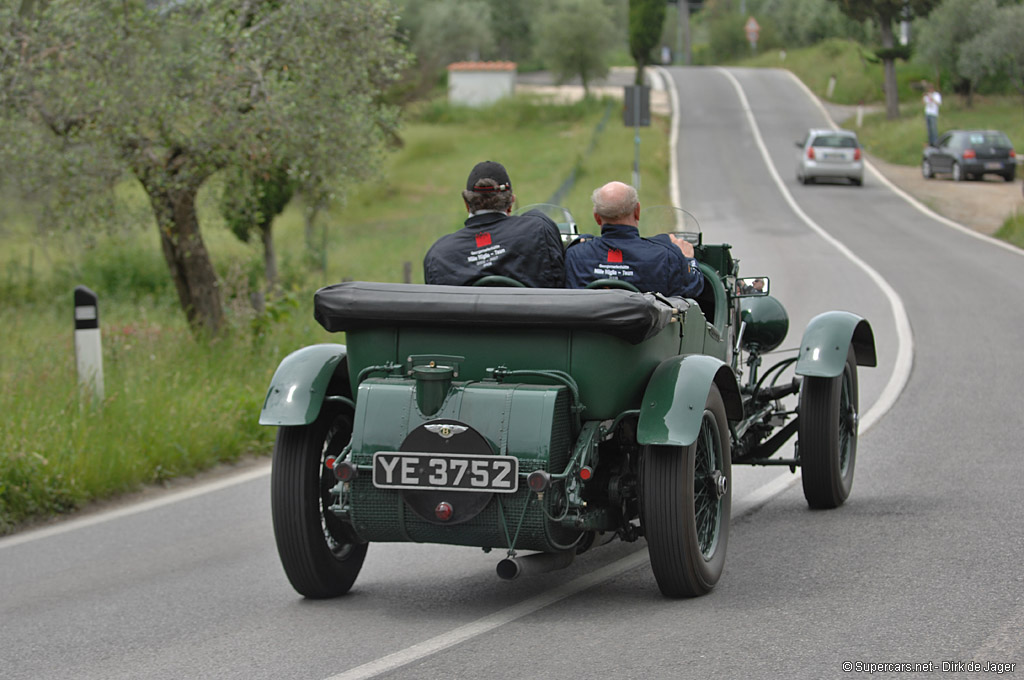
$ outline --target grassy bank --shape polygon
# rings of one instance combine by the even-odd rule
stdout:
[[[412,263],[412,281],[422,281],[422,255],[433,240],[461,225],[464,215],[459,194],[471,165],[488,158],[507,164],[521,205],[547,201],[574,168],[578,180],[562,203],[573,211],[584,230],[591,227],[589,192],[611,178],[629,181],[633,160],[633,129],[622,126],[618,105],[597,101],[557,107],[519,101],[489,110],[471,112],[439,106],[416,112],[402,132],[404,146],[388,156],[380,179],[348,190],[349,200],[317,216],[314,252],[307,250],[303,207],[296,202],[275,223],[275,239],[288,295],[260,316],[253,311],[248,298],[259,285],[260,250],[236,240],[218,218],[214,193],[206,189],[199,198],[204,237],[222,280],[232,329],[215,342],[199,341],[189,333],[177,304],[150,215],[138,207],[146,202],[131,182],[125,183],[123,223],[135,221],[135,227],[53,234],[40,231],[31,206],[5,205],[0,218],[0,317],[3,341],[0,371],[0,534],[26,520],[66,512],[86,503],[252,454],[269,453],[275,431],[256,425],[268,380],[281,359],[291,350],[316,342],[345,340],[323,332],[311,317],[312,291],[344,278],[401,282],[404,262]],[[86,284],[100,295],[106,397],[99,404],[81,395],[76,387],[71,292],[75,284]],[[656,119],[654,126],[641,130],[641,197],[646,205],[667,204],[667,122]]]

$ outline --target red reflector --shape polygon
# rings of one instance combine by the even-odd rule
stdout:
[[[453,514],[453,508],[449,503],[442,501],[435,507],[435,515],[439,520],[444,521],[450,520]]]
[[[854,160],[860,160],[861,158],[861,151],[858,147],[855,151],[854,156]]]
[[[813,147],[811,147],[812,148],[809,148],[807,153],[807,157],[810,161],[815,159],[815,153]]]
[[[336,458],[332,456],[328,456],[325,461],[325,465],[328,470],[333,470],[335,464]]]
[[[586,481],[590,480],[593,476],[593,472],[592,468],[585,466],[580,469],[578,476],[581,480]]]
[[[1009,151],[1009,157],[1011,158],[1015,158],[1016,156],[1015,150],[1011,149]]]
[[[971,159],[976,158],[976,154],[975,150],[971,149],[966,149],[963,154],[964,159]]]

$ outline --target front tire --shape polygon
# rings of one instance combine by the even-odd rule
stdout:
[[[317,419],[309,425],[280,427],[273,455],[271,482],[272,520],[279,556],[288,579],[296,591],[307,598],[320,599],[343,595],[350,590],[363,564],[368,544],[358,540],[348,525],[327,509],[334,502],[330,490],[337,482],[332,471],[326,468],[325,461],[328,456],[337,456],[350,440],[352,429],[351,413],[326,405]]]
[[[799,457],[801,462],[804,495],[810,507],[820,509],[834,508],[843,504],[849,495],[853,482],[857,442],[858,402],[857,370],[854,351],[850,346],[843,372],[838,376],[829,378],[805,377],[801,388],[798,416]]]
[[[717,386],[712,385],[704,410],[700,431],[696,441],[688,447],[650,446],[644,449],[641,472],[642,500],[642,521],[649,550],[652,570],[661,592],[668,597],[691,597],[706,594],[716,585],[723,571],[728,540],[731,508],[731,448],[724,404]]]
[[[926,179],[932,179],[934,176],[934,171],[930,162],[927,158],[922,160],[921,168],[922,176]]]

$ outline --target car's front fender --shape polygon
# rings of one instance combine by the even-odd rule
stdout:
[[[346,363],[347,351],[345,345],[325,343],[304,347],[286,356],[279,365],[271,381],[259,419],[259,424],[287,426],[305,425],[314,421],[319,413],[332,378],[340,367],[343,372]]]
[[[797,375],[813,377],[836,377],[843,372],[849,348],[852,344],[858,365],[877,366],[875,346],[872,329],[869,323],[860,316],[845,311],[831,311],[820,314],[812,319],[804,332],[800,345],[798,359],[794,370]]]
[[[743,419],[743,405],[736,377],[728,365],[715,357],[704,355],[682,355],[665,360],[655,370],[645,390],[638,423],[637,440],[642,445],[690,446],[696,439],[700,430],[704,409],[712,384],[717,385],[724,401],[728,420],[737,421]]]

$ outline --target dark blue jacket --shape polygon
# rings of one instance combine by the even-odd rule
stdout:
[[[703,290],[704,280],[695,259],[686,257],[665,233],[651,238],[641,238],[637,227],[627,225],[607,224],[602,226],[601,236],[577,241],[566,250],[566,288],[582,288],[592,281],[604,278],[619,279],[633,284],[642,292],[657,292],[667,296],[696,297]]]
[[[551,219],[539,211],[532,210],[520,216],[509,216],[503,213],[491,212],[468,217],[463,228],[440,238],[428,251],[424,259],[424,279],[427,284],[470,285],[478,279],[488,275],[503,275],[514,279],[529,287],[562,287],[564,282],[564,253],[559,229]]]

